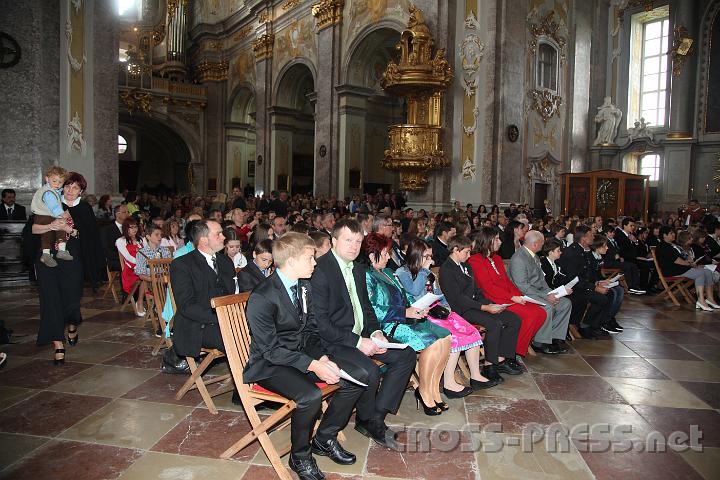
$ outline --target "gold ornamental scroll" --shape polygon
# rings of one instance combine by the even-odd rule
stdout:
[[[467,157],[471,162],[475,163],[475,137],[478,133],[477,128],[477,119],[474,114],[477,97],[477,88],[474,88],[471,95],[463,94],[463,103],[462,126],[475,125],[476,127],[473,134],[469,135],[465,134],[461,134],[461,155],[459,161],[461,166]],[[465,13],[464,18],[468,18],[468,16],[475,16],[475,10],[478,6],[477,0],[465,0]],[[474,79],[479,78],[475,74]]]

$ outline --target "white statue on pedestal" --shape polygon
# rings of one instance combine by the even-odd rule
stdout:
[[[637,119],[634,123],[634,127],[628,129],[628,139],[631,141],[641,138],[647,138],[652,143],[654,139],[654,134],[649,128],[650,123],[645,121],[644,117],[641,117],[639,121]]]
[[[604,104],[600,107],[598,107],[598,112],[595,117],[595,122],[600,124],[597,136],[594,142],[594,145],[614,144],[614,140],[617,135],[617,131],[622,115],[621,110],[611,103],[611,97],[605,97]]]

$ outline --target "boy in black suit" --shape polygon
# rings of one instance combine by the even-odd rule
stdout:
[[[343,360],[359,366],[368,376],[368,387],[358,400],[355,429],[379,444],[388,448],[399,450],[394,433],[389,430],[385,423],[386,414],[397,412],[410,376],[416,364],[416,352],[410,348],[387,350],[376,345],[375,340],[386,341],[369,299],[364,266],[353,261],[359,254],[364,236],[362,228],[356,220],[342,219],[334,225],[332,233],[332,249],[317,260],[317,266],[311,280],[315,305],[315,313],[323,345],[333,356],[336,361]],[[386,368],[381,386],[379,367],[372,361],[376,359],[384,363]]]
[[[310,440],[314,423],[321,410],[322,395],[314,382],[338,383],[340,367],[362,383],[368,382],[367,375],[363,375],[362,369],[339,358],[330,359],[328,350],[323,347],[315,318],[310,282],[306,279],[311,276],[316,265],[314,241],[305,234],[289,232],[274,242],[274,258],[277,268],[275,272],[253,290],[247,305],[247,315],[252,336],[249,359],[242,379],[247,383],[256,383],[269,390],[295,401],[297,407],[292,415],[290,468],[297,473],[301,480],[321,480],[323,476],[311,453],[327,456],[339,464],[354,464],[356,459],[355,455],[345,450],[337,440],[337,433],[346,426],[356,401],[365,390],[362,386],[343,380],[339,389],[332,398],[312,441]]]
[[[16,192],[12,189],[2,189],[2,205],[0,209],[0,220],[17,220],[22,221],[26,220],[26,210],[24,206],[15,203]]]

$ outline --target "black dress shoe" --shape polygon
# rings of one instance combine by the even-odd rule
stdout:
[[[73,330],[68,329],[68,333],[67,340],[69,345],[73,346],[77,345],[77,344],[79,340],[79,335],[77,327]],[[74,336],[70,335],[74,334]]]
[[[495,365],[484,365],[481,371],[481,375],[490,380],[496,381],[500,383],[504,382],[504,378],[499,374],[498,370]]]
[[[289,466],[298,476],[300,480],[325,480],[325,477],[318,467],[314,459],[311,455],[307,457],[296,457],[291,454],[288,461]]]
[[[191,373],[189,365],[186,359],[178,357],[172,348],[166,350],[163,355],[161,371],[164,373],[173,374],[189,374]]]
[[[320,442],[317,438],[313,438],[311,444],[312,452],[317,455],[326,456],[336,463],[342,465],[350,465],[356,463],[356,456],[343,448],[336,438],[333,438],[325,442]]]
[[[446,397],[452,399],[462,398],[467,396],[474,391],[474,387],[472,388],[468,387],[464,387],[461,391],[455,391],[443,388],[443,392]],[[482,383],[481,381],[477,383]]]
[[[532,345],[536,352],[539,352],[545,354],[556,354],[563,353],[561,349],[557,345],[553,344],[543,344],[539,346]]]
[[[507,365],[514,369],[520,370],[521,372],[524,371],[524,368],[516,359],[508,358],[503,362]]]
[[[514,360],[512,361],[506,359],[506,360],[502,362],[496,366],[498,373],[504,373],[510,375],[518,375],[522,374],[522,370],[519,366]],[[515,364],[513,366],[513,361]]]
[[[487,381],[483,382],[472,379],[470,379],[470,384],[473,391],[481,390],[491,388],[498,385],[501,382],[497,380],[493,380],[489,379]]]
[[[395,434],[388,429],[384,424],[377,426],[376,422],[356,420],[355,426],[355,430],[376,442],[380,445],[395,451],[400,451],[400,447],[395,438]]]
[[[620,325],[619,325],[615,319],[612,319],[610,323],[614,330],[621,332],[625,331],[624,330],[624,328]]]
[[[560,351],[560,353],[567,353],[568,350],[568,346],[565,340],[559,339],[554,339],[553,341],[553,345],[555,345]]]
[[[611,338],[610,334],[601,328],[597,328],[599,329],[593,330],[593,334],[599,339],[607,339]]]
[[[592,340],[596,340],[599,338],[594,334],[594,330],[589,327],[581,327],[580,326],[579,331],[583,339]]]

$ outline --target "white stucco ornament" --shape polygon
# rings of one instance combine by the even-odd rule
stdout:
[[[480,111],[478,106],[473,109],[473,118],[474,120],[472,125],[468,127],[464,126],[463,125],[463,129],[464,133],[468,136],[472,136],[475,132],[477,127],[477,120]]]
[[[68,149],[83,153],[86,143],[83,137],[83,128],[77,111],[68,123],[67,128],[67,139]]]
[[[462,177],[463,181],[470,182],[475,182],[476,178],[476,166],[474,161],[467,155],[462,166]]]

